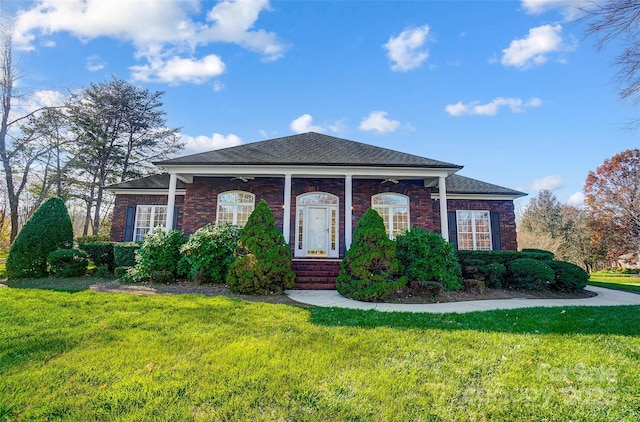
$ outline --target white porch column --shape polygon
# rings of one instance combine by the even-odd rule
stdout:
[[[349,250],[352,240],[352,175],[345,175],[345,221],[344,225],[345,235],[345,241],[346,249]]]
[[[441,234],[445,241],[449,241],[448,218],[447,202],[446,181],[446,176],[439,176],[438,186],[439,190],[440,211],[441,223]]]
[[[168,198],[167,202],[166,219],[165,229],[167,232],[173,229],[174,212],[177,180],[177,176],[174,172],[170,174],[169,189]]]
[[[291,243],[290,242],[290,237],[291,215],[291,203],[292,181],[292,174],[288,173],[285,175],[284,198],[283,232],[283,235],[287,244]]]

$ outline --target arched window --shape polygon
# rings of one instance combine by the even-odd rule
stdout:
[[[388,236],[392,239],[408,230],[410,226],[409,203],[409,197],[395,193],[382,193],[372,196],[372,208],[378,212],[383,219]]]
[[[255,206],[255,195],[251,193],[242,191],[229,191],[218,194],[217,215],[216,220],[217,224],[231,224],[243,227],[246,223]]]
[[[314,192],[298,196],[296,200],[296,240],[295,257],[315,256],[337,257],[339,252],[339,238],[338,197],[328,193]]]

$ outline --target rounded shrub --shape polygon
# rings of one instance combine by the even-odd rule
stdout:
[[[60,198],[50,198],[40,206],[22,228],[11,246],[6,263],[6,274],[8,279],[29,278],[39,278],[47,276],[47,258],[50,253],[58,249],[67,249],[73,247],[73,230],[71,221],[64,203]]]
[[[576,292],[584,290],[589,279],[589,274],[578,266],[568,262],[552,260],[544,262],[555,272],[554,282],[550,286],[552,290],[571,292]]]
[[[440,234],[428,231],[417,227],[396,238],[396,253],[401,266],[402,274],[412,281],[435,281],[441,283],[445,290],[459,290],[462,286],[461,269],[452,244],[444,240]]]
[[[526,258],[530,258],[535,259],[547,261],[548,260],[554,260],[554,253],[546,250],[531,248],[526,248],[521,251],[525,256]]]
[[[275,224],[275,219],[266,202],[262,199],[249,217],[240,236],[234,253],[235,257],[229,268],[227,276],[227,283],[231,291],[246,294],[268,294],[281,291],[294,285],[295,274],[291,268],[292,256],[290,247],[285,241],[284,237]]]
[[[52,274],[57,277],[81,277],[86,275],[89,261],[87,253],[81,250],[75,249],[60,249],[50,253],[48,256],[48,262]]]
[[[336,287],[340,294],[357,300],[370,301],[376,301],[383,300],[392,292],[402,288],[406,285],[407,279],[401,276],[399,262],[396,256],[396,243],[388,238],[383,220],[375,210],[369,209],[359,220],[353,232],[353,240],[350,248],[346,253],[341,263],[339,275],[336,280]]]
[[[207,224],[191,234],[180,250],[181,256],[179,263],[180,272],[187,275],[189,279],[215,283],[225,283],[229,268],[234,259],[234,253],[242,230],[238,227],[230,224],[220,225]]]
[[[479,271],[484,281],[486,287],[491,288],[501,288],[503,285],[504,277],[507,271],[505,265],[498,263],[490,263],[479,267]]]
[[[162,282],[174,280],[178,275],[178,263],[180,256],[180,248],[184,242],[184,237],[182,231],[172,230],[167,232],[161,228],[145,235],[143,243],[136,255],[136,265],[128,271],[123,278],[124,281],[131,282],[140,282],[155,281]]]
[[[535,290],[547,290],[554,281],[555,275],[554,271],[542,261],[529,258],[522,258],[510,262],[507,267],[508,272],[505,281],[506,287],[512,289]]]

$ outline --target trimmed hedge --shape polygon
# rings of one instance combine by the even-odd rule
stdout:
[[[94,264],[97,267],[106,266],[111,273],[115,267],[114,254],[114,245],[112,242],[96,241],[91,242],[79,243],[78,248],[88,254],[89,258]]]
[[[583,290],[586,286],[590,275],[578,266],[564,261],[551,260],[545,262],[555,273],[554,281],[550,286],[552,290],[571,292],[575,292]]]
[[[520,251],[525,254],[527,258],[529,258],[547,261],[550,260],[554,260],[555,256],[552,252],[540,249],[526,248]]]
[[[116,243],[113,245],[114,253],[114,267],[131,267],[135,266],[136,262],[136,252],[141,248],[141,243],[137,242],[127,242],[123,243]]]
[[[10,248],[6,264],[6,275],[8,279],[29,278],[41,278],[47,276],[48,272],[47,265],[48,254],[60,248],[71,248],[73,244],[73,227],[64,202],[59,198],[50,198],[39,207],[21,229]]]
[[[402,274],[412,281],[435,281],[440,283],[446,291],[457,290],[462,287],[461,268],[451,243],[445,241],[440,234],[428,231],[419,227],[415,227],[396,238],[396,253],[401,266]]]
[[[506,288],[512,289],[533,290],[547,290],[555,280],[555,275],[554,270],[542,261],[529,258],[522,258],[510,262],[507,266]]]
[[[60,249],[50,253],[47,260],[52,274],[57,277],[80,277],[86,275],[89,261],[87,253],[81,250],[75,249]]]

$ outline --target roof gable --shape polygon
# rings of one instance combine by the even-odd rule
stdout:
[[[451,168],[458,169],[463,167],[458,165],[344,139],[316,133],[310,132],[301,134],[278,138],[195,154],[153,163],[160,166],[181,165],[304,165],[331,166],[366,166],[393,167],[442,168]]]

